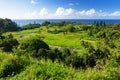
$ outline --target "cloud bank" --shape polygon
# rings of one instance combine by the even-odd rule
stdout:
[[[58,7],[53,13],[49,12],[51,11],[45,8],[43,8],[39,11],[28,12],[24,14],[23,18],[32,19],[37,19],[35,18],[40,19],[100,19],[110,17],[108,18],[116,17],[120,17],[120,11],[117,11],[110,13],[100,10],[98,11],[93,8],[88,10],[76,10],[72,8],[68,8]]]

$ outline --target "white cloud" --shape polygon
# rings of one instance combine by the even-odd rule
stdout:
[[[80,16],[90,16],[88,17],[96,16],[98,14],[96,13],[100,14],[94,9],[89,9],[91,10],[85,10],[79,11],[76,13]]]
[[[120,16],[120,11],[116,11],[112,13],[111,12],[110,16],[117,16],[115,17]]]
[[[73,15],[75,11],[71,8],[67,9],[66,10],[66,15]]]
[[[99,19],[104,18],[108,18],[119,17],[120,19],[120,11],[117,11],[110,13],[100,10],[95,10],[94,8],[87,10],[83,10],[79,11],[81,10],[76,10],[72,8],[67,8],[59,7],[55,10],[56,11],[52,13],[48,11],[51,11],[45,8],[43,8],[39,11],[28,12],[24,14],[23,18],[32,19],[81,19],[90,18],[94,18],[95,20],[95,18]]]
[[[44,16],[48,15],[48,9],[44,8],[42,10],[41,8],[39,15]]]
[[[36,4],[38,3],[34,0],[31,0],[31,4]]]
[[[57,7],[56,14],[57,16],[61,16],[64,15],[65,11],[65,9],[61,7],[59,7],[58,9]]]
[[[58,7],[55,14],[57,14],[55,15],[60,17],[61,16],[68,16],[73,15],[75,11],[71,8],[66,9],[62,7]]]
[[[36,11],[30,12],[25,13],[23,17],[27,19],[40,19],[49,18],[53,16],[54,15],[51,15],[48,11],[48,9],[44,8],[43,7],[40,11]]]
[[[78,11],[78,13],[79,15],[84,16],[86,12],[85,10],[81,10],[83,11]]]
[[[85,12],[86,17],[87,16],[92,16],[96,14],[96,10],[95,9],[91,9]]]

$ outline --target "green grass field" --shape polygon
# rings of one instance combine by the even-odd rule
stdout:
[[[16,39],[20,41],[25,39],[26,38],[32,37],[36,36],[42,38],[43,40],[44,41],[48,44],[53,46],[57,46],[69,48],[82,49],[81,44],[81,40],[87,41],[91,43],[95,46],[96,44],[96,40],[91,37],[87,36],[89,35],[83,31],[79,32],[74,32],[76,33],[67,32],[65,35],[64,33],[54,34],[48,33],[47,30],[53,30],[54,28],[52,27],[48,29],[46,27],[42,26],[42,27],[30,30],[26,30],[17,32],[9,32],[4,35],[6,35],[11,33]]]
[[[62,62],[59,63],[57,59],[55,62],[53,62],[49,59],[47,60],[43,60],[45,59],[38,60],[34,58],[30,57],[30,55],[26,54],[26,53],[20,56],[17,56],[15,51],[12,53],[8,53],[0,51],[0,64],[3,64],[1,65],[0,66],[0,71],[1,71],[7,74],[7,72],[3,70],[6,70],[11,71],[9,70],[15,68],[16,68],[20,66],[22,66],[22,67],[21,71],[14,75],[14,72],[12,76],[8,76],[0,79],[1,80],[119,80],[120,78],[120,67],[118,63],[117,64],[116,59],[119,59],[119,50],[118,50],[120,41],[119,43],[118,39],[117,41],[113,40],[117,46],[116,48],[112,48],[108,47],[109,50],[111,54],[107,57],[111,57],[107,59],[106,58],[104,55],[105,59],[103,58],[97,60],[95,65],[93,68],[88,66],[87,67],[86,69],[81,69],[83,68],[76,69],[72,66],[68,66],[66,65]],[[34,38],[34,37],[38,37],[40,38],[50,46],[70,48],[81,50],[81,52],[77,52],[79,55],[80,56],[84,57],[84,53],[89,55],[90,56],[94,53],[94,51],[92,54],[87,52],[87,49],[86,49],[81,45],[82,41],[83,41],[90,43],[96,50],[98,47],[98,42],[101,42],[101,47],[99,48],[105,52],[104,46],[106,49],[106,45],[103,43],[102,45],[103,40],[104,39],[100,38],[99,39],[94,36],[89,36],[87,32],[88,31],[84,31],[68,32],[65,34],[62,32],[57,34],[49,33],[48,30],[53,30],[57,29],[58,30],[62,28],[58,27],[51,27],[47,28],[44,26],[42,26],[42,27],[29,30],[26,30],[14,32],[7,32],[2,35],[5,35],[12,34],[14,38],[15,38],[20,42],[31,37]],[[90,57],[90,60],[93,60],[95,53],[92,58]],[[99,55],[99,51],[98,49],[98,53]],[[99,56],[100,56],[102,52],[101,52]],[[19,50],[18,53],[20,53]],[[104,62],[105,60],[105,64]],[[2,74],[1,72],[0,74]],[[9,68],[10,66],[10,69]]]

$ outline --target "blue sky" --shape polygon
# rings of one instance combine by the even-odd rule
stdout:
[[[120,0],[0,0],[0,18],[4,18],[19,19],[120,19]]]

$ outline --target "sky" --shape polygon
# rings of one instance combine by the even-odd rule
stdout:
[[[0,0],[0,18],[20,19],[120,19],[120,0]]]

